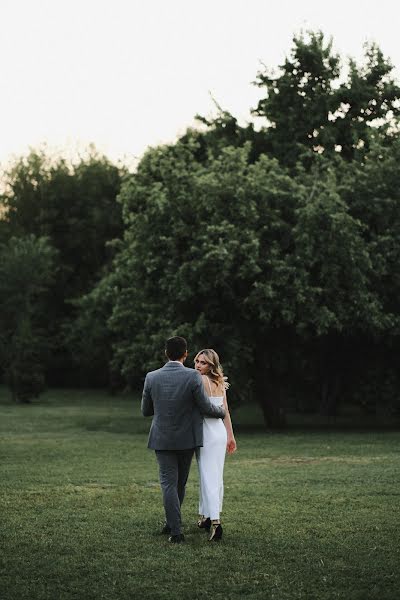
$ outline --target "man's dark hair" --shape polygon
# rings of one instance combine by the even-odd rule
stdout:
[[[177,360],[181,359],[187,350],[187,343],[185,338],[179,336],[175,336],[170,338],[166,342],[165,349],[167,357],[171,360]]]

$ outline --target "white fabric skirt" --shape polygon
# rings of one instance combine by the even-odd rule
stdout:
[[[203,447],[200,447],[197,457],[199,473],[200,488],[199,507],[199,514],[212,519],[219,519],[222,508],[224,490],[223,481],[223,476],[227,439],[227,434],[225,426],[221,419],[209,418],[205,418],[203,424]],[[222,398],[218,397],[211,397],[210,400],[217,405],[222,405]]]

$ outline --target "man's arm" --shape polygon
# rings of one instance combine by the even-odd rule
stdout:
[[[154,407],[150,389],[149,376],[147,375],[145,379],[143,393],[142,392],[141,411],[144,416],[154,416]]]
[[[218,407],[212,404],[205,392],[203,384],[200,373],[195,370],[194,380],[194,384],[192,389],[194,398],[197,405],[201,413],[209,417],[220,418],[224,419],[225,415],[225,409],[222,407]]]

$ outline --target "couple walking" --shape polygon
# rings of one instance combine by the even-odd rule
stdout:
[[[210,530],[209,541],[219,541],[223,535],[220,520],[223,496],[223,471],[226,450],[231,453],[237,450],[226,398],[226,383],[217,353],[211,349],[202,350],[195,356],[195,369],[185,368],[184,363],[188,355],[186,339],[176,336],[167,340],[165,351],[168,361],[162,368],[147,374],[144,385],[141,407],[143,416],[153,416],[149,437],[148,447],[155,450],[159,468],[159,474],[166,520],[162,533],[170,534],[168,541],[174,543],[184,542],[181,521],[181,509],[193,454],[196,453],[199,471],[200,489],[198,528]]]

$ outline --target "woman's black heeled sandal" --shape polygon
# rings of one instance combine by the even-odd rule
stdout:
[[[201,529],[205,529],[208,531],[210,530],[211,526],[211,522],[210,518],[204,518],[203,516],[201,517],[200,517],[197,523],[197,526]]]
[[[208,541],[217,541],[221,540],[223,531],[223,529],[220,523],[213,523],[211,526],[211,533],[210,537]]]

